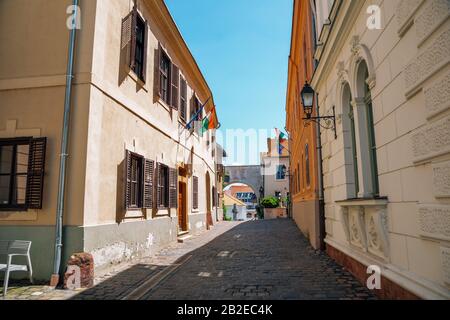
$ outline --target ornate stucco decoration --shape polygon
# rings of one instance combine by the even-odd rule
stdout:
[[[373,89],[376,85],[376,75],[375,71],[374,62],[370,51],[368,47],[360,42],[360,38],[358,35],[354,35],[350,42],[350,50],[352,54],[350,61],[350,66],[349,75],[352,82],[351,87],[352,93],[356,94],[359,93],[355,91],[356,87],[356,81],[357,77],[356,73],[358,68],[357,67],[362,60],[366,62],[369,73],[369,77],[366,81],[370,89]]]
[[[373,200],[356,200],[338,201],[337,203],[341,208],[342,220],[343,226],[349,245],[356,250],[362,251],[387,261],[389,260],[389,243],[388,234],[387,211],[387,200],[381,199],[375,199]]]

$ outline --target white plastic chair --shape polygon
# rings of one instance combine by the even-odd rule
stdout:
[[[30,255],[31,241],[24,241],[16,240],[6,241],[2,240],[4,241],[0,241],[0,256],[6,256],[6,264],[0,264],[0,271],[5,273],[4,279],[4,283],[3,296],[6,297],[8,286],[9,276],[10,272],[22,271],[29,272],[29,278],[31,283],[33,283],[32,272],[32,267]],[[27,261],[27,265],[20,265],[12,264],[12,257],[22,256],[26,257]]]

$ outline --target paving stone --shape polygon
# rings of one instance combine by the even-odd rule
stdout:
[[[156,288],[148,292],[142,299],[162,299],[165,295],[165,289],[174,287],[171,297],[175,299],[191,299],[205,292],[209,292],[208,299],[287,299],[291,300],[302,299],[376,299],[375,295],[361,284],[349,273],[330,258],[323,252],[312,249],[306,239],[291,220],[281,219],[244,222],[222,234],[205,245],[190,253],[193,257]],[[236,252],[234,257],[217,255],[221,252]],[[211,277],[198,277],[199,271],[211,274]],[[221,277],[217,277],[217,270],[221,271]]]

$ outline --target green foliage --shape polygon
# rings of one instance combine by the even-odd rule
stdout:
[[[280,204],[280,200],[278,198],[274,197],[266,197],[261,200],[261,205],[265,208],[278,208]]]
[[[223,213],[223,220],[226,221],[232,221],[232,217],[231,217],[227,215],[227,210],[228,212],[227,208],[224,203],[222,203]]]

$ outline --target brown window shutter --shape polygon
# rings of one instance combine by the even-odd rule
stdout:
[[[127,211],[131,206],[131,165],[132,167],[131,160],[131,152],[127,150],[126,152],[125,169],[125,196],[124,198],[125,202],[124,206]]]
[[[191,119],[186,119],[187,111],[187,103],[188,105],[187,96],[187,84],[185,79],[181,79],[180,84],[180,97],[183,99],[184,103],[183,105],[180,105],[180,117],[185,121],[187,121]]]
[[[47,138],[37,138],[31,140],[30,145],[29,153],[28,170],[27,179],[26,200],[28,208],[33,209],[42,209],[43,191],[44,179],[45,167],[46,145]]]
[[[145,21],[144,26],[144,48],[143,46],[144,53],[143,66],[142,75],[142,79],[144,83],[146,82],[147,74],[147,69],[148,43],[148,23],[149,22]]]
[[[158,43],[158,48],[155,50],[154,55],[154,101],[156,102],[161,96],[161,89],[160,85],[161,69],[160,71],[161,64],[161,60],[162,48],[160,43]]]
[[[145,159],[144,162],[144,169],[143,171],[144,175],[143,184],[144,182],[143,191],[143,208],[151,209],[153,206],[153,191],[154,169],[154,162],[153,160]]]
[[[177,173],[177,169],[171,168],[169,170],[169,207],[172,208],[177,208],[177,184],[178,180]]]
[[[179,81],[180,83],[179,68],[174,64],[172,64],[172,69],[171,67],[172,72],[171,77],[171,103],[172,107],[176,110],[178,110],[179,102],[179,88],[180,86]]]
[[[156,170],[155,174],[156,184],[155,182],[156,188],[156,196],[157,200],[156,204],[157,208],[160,208],[162,204],[161,201],[161,196],[162,188],[160,184],[161,182],[161,167],[159,163],[157,163],[156,166]]]
[[[214,185],[212,188],[212,205],[214,209],[216,206],[216,191]]]
[[[131,41],[130,60],[130,68],[134,70],[135,64],[136,44],[136,35],[137,15],[137,7],[135,4],[131,15],[131,38],[130,43]]]
[[[193,179],[193,209],[198,209],[198,177],[194,176]]]
[[[122,21],[121,44],[121,50],[123,50],[127,48],[130,49],[129,47],[131,43],[132,25],[132,20],[133,14],[131,11]],[[131,53],[128,52],[128,53],[131,58]]]

